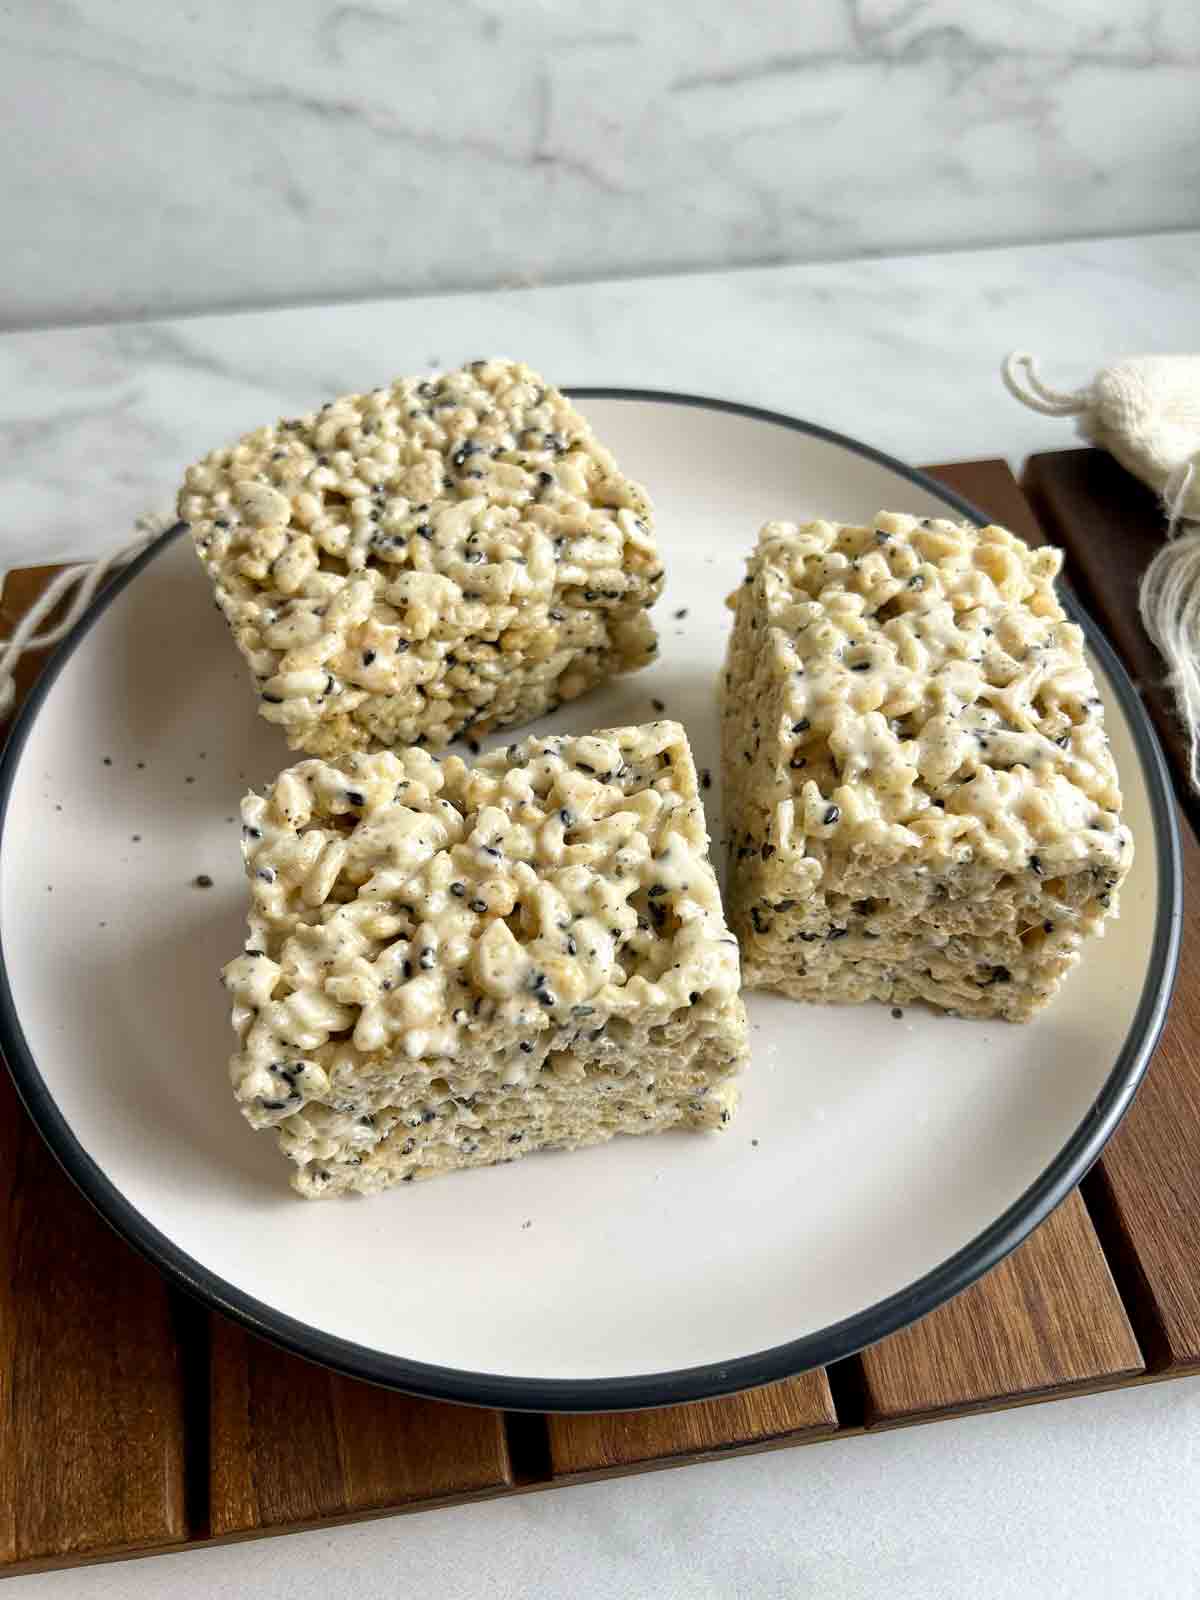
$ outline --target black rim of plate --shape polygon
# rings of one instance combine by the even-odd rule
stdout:
[[[1099,660],[1126,717],[1143,770],[1154,818],[1159,897],[1146,981],[1129,1033],[1093,1106],[1046,1171],[982,1233],[908,1287],[833,1325],[767,1350],[686,1369],[610,1379],[540,1379],[471,1372],[392,1356],[332,1335],[280,1313],[230,1284],[180,1249],[133,1207],[88,1154],[59,1110],[27,1043],[16,1012],[0,935],[0,1044],[23,1103],[65,1171],[118,1234],[195,1297],[279,1346],[347,1375],[438,1399],[519,1410],[582,1412],[660,1406],[718,1396],[783,1379],[844,1358],[922,1317],[973,1283],[1017,1246],[1078,1184],[1115,1130],[1133,1097],[1163,1025],[1178,958],[1182,904],[1180,848],[1172,787],[1160,749],[1132,682],[1100,630],[1068,592],[1067,605]],[[572,397],[703,408],[773,425],[816,438],[885,467],[979,525],[989,520],[977,508],[930,477],[865,444],[817,425],[755,406],[673,392],[604,387],[570,388]],[[68,658],[113,599],[184,529],[176,523],[105,589],[49,661],[15,722],[0,759],[0,843],[20,756],[39,712]]]

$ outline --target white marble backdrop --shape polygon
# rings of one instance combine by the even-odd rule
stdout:
[[[1174,227],[1200,223],[1200,5],[1192,0],[665,0],[470,0],[22,0],[0,7],[0,327],[396,293],[419,293]]]
[[[916,464],[994,454],[1016,462],[1033,450],[1067,448],[1075,442],[1071,424],[1024,410],[1002,390],[998,365],[1017,343],[1043,354],[1048,381],[1072,389],[1121,354],[1200,348],[1200,299],[1195,295],[1200,232],[1186,233],[618,282],[12,333],[0,339],[0,567],[97,554],[124,541],[137,514],[170,509],[184,465],[264,421],[303,410],[347,390],[371,388],[404,373],[499,353],[525,359],[564,385],[609,385],[690,391],[786,411],[851,434]]]

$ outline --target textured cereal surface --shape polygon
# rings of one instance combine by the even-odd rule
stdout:
[[[386,389],[341,397],[315,412],[259,429],[189,469],[178,503],[232,632],[252,672],[263,717],[283,727],[292,748],[323,756],[414,743],[440,748],[452,739],[530,720],[609,677],[647,664],[657,643],[648,614],[663,580],[646,492],[626,477],[571,403],[526,365],[488,360],[429,380],[405,377]]]
[[[466,1166],[486,1165],[548,1147],[569,1148],[677,1125],[720,1129],[737,1103],[733,1077],[747,1056],[737,946],[724,922],[690,750],[681,726],[666,721],[572,738],[531,739],[490,754],[472,767],[416,749],[301,762],[243,803],[243,846],[251,898],[247,948],[224,969],[240,1046],[230,1065],[236,1096],[253,1127],[277,1127],[282,1150],[298,1165],[294,1185],[305,1195],[372,1190]]]
[[[1101,705],[1079,628],[1067,620],[1053,590],[1061,553],[1029,547],[1006,530],[881,514],[871,526],[771,523],[762,530],[743,584],[730,601],[736,615],[723,682],[723,766],[730,861],[729,915],[741,945],[745,984],[810,1000],[926,1002],[967,1015],[1026,1020],[1056,993],[1088,935],[1102,933],[1133,855]]]

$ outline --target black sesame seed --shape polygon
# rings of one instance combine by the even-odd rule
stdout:
[[[661,712],[665,710],[665,703],[660,699],[656,698],[652,698],[651,703],[655,710]]]
[[[533,1052],[534,1047],[532,1043],[528,1041],[521,1041],[519,1047],[522,1053],[528,1054]]]
[[[206,888],[213,886],[213,878],[207,874],[200,874],[193,880],[195,887]]]
[[[832,826],[838,823],[840,819],[840,808],[836,805],[830,805],[827,809],[824,815],[823,821],[825,826]]]
[[[461,882],[455,882],[450,884],[450,891],[453,896],[460,898],[464,898],[466,891],[465,884]]]
[[[346,793],[346,799],[348,804],[354,807],[362,807],[365,803],[365,797],[361,792],[348,790]]]

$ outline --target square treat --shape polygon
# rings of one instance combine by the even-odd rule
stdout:
[[[284,727],[291,747],[334,759],[352,751],[415,744],[441,748],[454,738],[532,719],[611,676],[645,666],[658,647],[647,609],[655,602],[663,581],[646,492],[626,477],[570,402],[525,365],[483,360],[438,378],[401,378],[388,389],[340,398],[309,414],[260,429],[189,469],[178,503],[228,623],[255,679],[263,717]]]
[[[1025,1020],[1051,999],[1078,960],[1085,935],[1102,933],[1133,855],[1100,702],[1078,627],[1067,621],[1052,586],[1062,558],[1055,549],[1032,550],[1005,529],[880,514],[873,526],[767,524],[731,605],[737,614],[723,684],[723,765],[730,862],[730,922],[740,939],[745,984],[812,1001],[923,1001],[964,1015]]]
[[[236,1096],[254,1128],[277,1127],[282,1150],[298,1165],[292,1183],[306,1197],[377,1189],[463,1167],[493,1164],[545,1148],[569,1149],[666,1127],[721,1128],[736,1106],[735,1076],[747,1053],[736,943],[724,923],[692,757],[681,726],[664,721],[570,738],[528,739],[468,765],[415,750],[349,756],[338,766],[310,759],[281,774],[268,794],[243,801],[243,847],[252,900],[247,950],[224,969],[241,1046],[230,1067]]]

